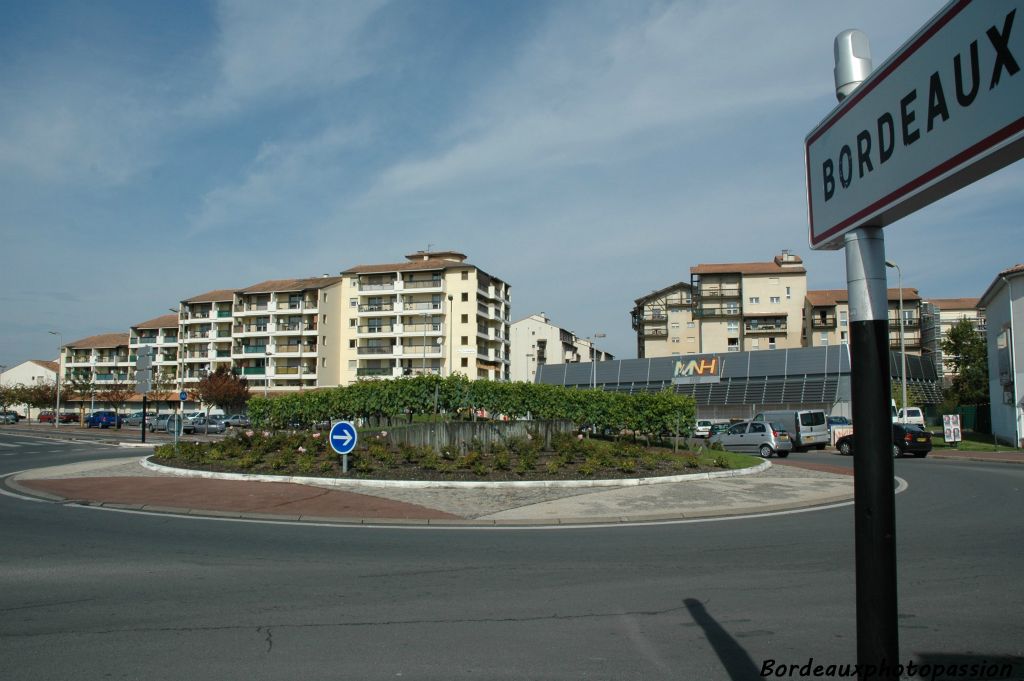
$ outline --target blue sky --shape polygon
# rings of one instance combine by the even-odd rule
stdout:
[[[842,252],[811,252],[807,246],[803,138],[834,106],[832,39],[840,30],[857,27],[868,34],[877,66],[942,6],[935,1],[828,3],[586,1],[344,2],[56,2],[0,1],[0,365],[56,355],[55,329],[67,340],[117,330],[162,314],[181,299],[210,289],[240,287],[265,279],[333,274],[356,264],[400,261],[404,254],[429,247],[465,252],[471,262],[512,284],[513,319],[541,311],[582,336],[604,331],[608,350],[625,359],[636,355],[628,314],[635,298],[688,277],[689,266],[702,262],[766,261],[786,247],[805,258],[811,289],[846,286]],[[980,296],[997,271],[1021,261],[1022,169],[1018,163],[886,229],[887,255],[902,265],[906,282],[928,297]]]

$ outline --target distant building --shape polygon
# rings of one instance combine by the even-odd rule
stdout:
[[[608,361],[615,358],[609,353],[598,349],[590,338],[582,338],[568,330],[550,323],[550,319],[542,312],[511,323],[510,331],[511,343],[510,347],[511,363],[510,377],[512,381],[521,381],[534,382],[539,367],[549,364]]]
[[[340,358],[340,384],[346,385],[362,378],[391,378],[405,375],[462,373],[472,379],[508,380],[510,376],[510,285],[468,262],[465,254],[452,251],[421,251],[406,256],[406,262],[360,265],[342,271],[344,303],[337,309],[343,319],[335,342],[341,346],[328,349]]]
[[[5,369],[0,374],[0,385],[9,387],[18,385],[29,386],[42,384],[53,383],[59,370],[58,362],[47,360],[29,360]],[[7,405],[7,409],[12,410],[24,416],[28,416],[28,405],[22,404]]]
[[[804,304],[807,289],[806,272],[801,257],[784,250],[770,262],[701,264],[690,268],[694,318],[698,341],[697,353],[737,352],[780,349],[801,347]]]
[[[636,299],[631,314],[631,326],[636,333],[638,358],[663,357],[678,355],[696,354],[699,350],[699,328],[693,312],[693,287],[690,283],[679,282]]]
[[[846,289],[825,289],[807,291],[804,307],[803,334],[805,347],[816,347],[832,345],[845,345],[849,343],[849,314],[848,293]],[[904,288],[902,292],[903,313],[902,322],[906,352],[911,355],[921,355],[922,348],[921,333],[921,298],[916,288]],[[894,288],[887,291],[888,303],[889,345],[892,350],[900,350],[900,290]]]
[[[945,386],[949,386],[956,373],[948,358],[943,356],[942,343],[947,337],[950,329],[957,323],[964,319],[969,320],[984,339],[986,332],[986,318],[983,309],[977,308],[979,298],[963,298],[941,299],[934,298],[921,302],[921,333],[922,355],[932,360],[935,365],[938,376]]]
[[[1024,264],[1018,264],[999,273],[980,299],[978,305],[985,309],[988,353],[989,383],[992,429],[994,434],[1000,441],[1024,448],[1024,404],[1021,387],[1024,376]]]

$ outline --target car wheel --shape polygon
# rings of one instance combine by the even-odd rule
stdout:
[[[845,440],[839,443],[838,448],[840,454],[846,456],[852,455],[852,444],[848,441]]]
[[[773,451],[769,445],[766,444],[761,446],[759,450],[759,454],[761,457],[766,459],[770,457]]]
[[[892,454],[894,458],[899,458],[902,454],[902,450],[898,444],[892,444]]]

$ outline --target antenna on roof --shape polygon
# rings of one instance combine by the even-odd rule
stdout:
[[[429,243],[427,245],[426,253],[430,253],[431,252],[434,245],[435,244]]]

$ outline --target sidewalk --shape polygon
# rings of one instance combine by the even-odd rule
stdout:
[[[610,487],[505,486],[481,487],[429,486],[368,486],[360,481],[337,481],[299,484],[295,482],[257,482],[240,475],[216,474],[217,478],[183,477],[181,471],[147,469],[139,456],[25,471],[3,480],[4,486],[16,493],[57,502],[121,509],[201,516],[344,524],[467,525],[550,525],[642,522],[722,517],[806,508],[848,501],[853,498],[853,479],[848,470],[838,474],[826,465],[774,461],[761,472],[713,479],[695,475],[683,481],[636,485],[636,481]]]

